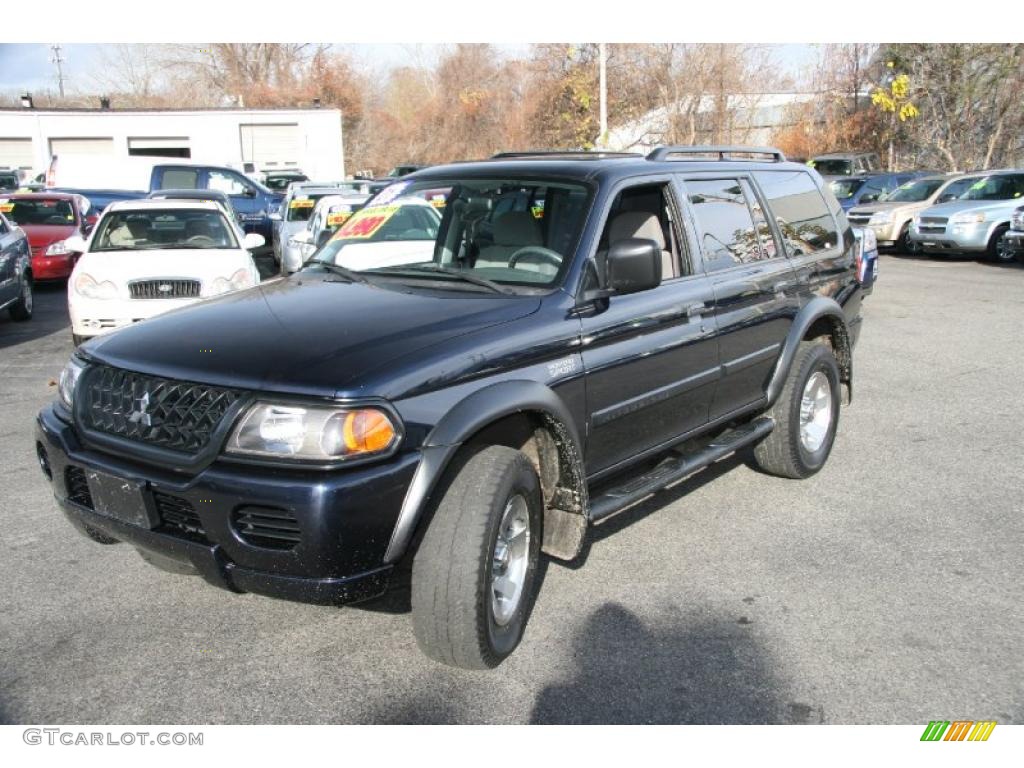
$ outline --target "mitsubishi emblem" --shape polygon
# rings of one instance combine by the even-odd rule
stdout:
[[[147,392],[140,397],[136,399],[136,406],[128,418],[131,423],[140,423],[146,427],[152,427],[152,416],[147,412],[150,402],[149,393]]]

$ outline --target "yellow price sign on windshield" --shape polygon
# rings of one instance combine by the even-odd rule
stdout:
[[[295,199],[290,202],[289,207],[292,208],[311,208],[315,206],[315,201],[311,199]]]
[[[351,211],[338,211],[329,213],[327,217],[327,227],[336,227],[342,225],[353,215]]]
[[[0,203],[0,212],[6,213],[11,212],[15,206],[14,202],[4,201]]]

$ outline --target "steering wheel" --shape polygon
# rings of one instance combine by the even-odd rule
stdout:
[[[206,235],[194,235],[186,239],[186,243],[193,243],[199,245],[215,245],[216,243],[215,239]]]
[[[541,246],[534,246],[530,245],[518,249],[509,257],[508,268],[513,269],[521,257],[525,257],[528,254],[533,254],[539,257],[539,261],[555,267],[556,269],[560,268],[562,261],[562,255],[555,251]]]

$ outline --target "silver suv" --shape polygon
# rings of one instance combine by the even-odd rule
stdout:
[[[910,227],[913,216],[934,205],[955,200],[973,184],[981,179],[983,175],[946,174],[929,176],[914,179],[900,186],[882,200],[852,207],[846,215],[852,226],[866,227],[874,231],[880,248],[894,248],[901,252],[915,254],[922,252],[920,244],[908,238]]]
[[[1024,197],[1024,171],[1015,170],[989,172],[975,182],[956,200],[929,208],[914,216],[909,234],[910,240],[919,243],[926,253],[973,253],[1003,262],[1013,261],[1014,257],[1006,236],[1010,228],[1010,219],[1013,212],[1021,204]]]

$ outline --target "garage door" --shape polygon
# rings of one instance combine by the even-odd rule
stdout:
[[[298,167],[302,144],[300,132],[297,124],[244,124],[239,127],[243,161],[254,163],[258,170]]]
[[[50,138],[51,155],[63,156],[72,155],[114,155],[114,143],[112,138]]]
[[[0,165],[15,169],[31,169],[33,165],[32,139],[28,138],[1,138],[0,143]]]

